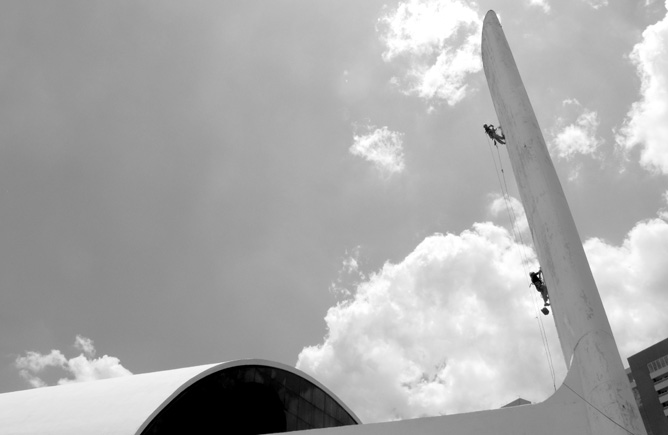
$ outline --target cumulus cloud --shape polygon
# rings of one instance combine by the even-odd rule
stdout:
[[[403,134],[398,132],[389,130],[387,126],[377,128],[374,126],[366,126],[367,133],[359,135],[353,135],[354,143],[349,149],[351,154],[362,157],[371,162],[383,173],[387,175],[402,173],[405,167],[403,149]]]
[[[641,148],[640,162],[647,170],[668,174],[668,110],[668,49],[668,14],[661,21],[647,27],[643,33],[641,42],[635,45],[630,57],[636,68],[641,81],[640,100],[634,103],[628,113],[624,123],[617,133],[617,141],[624,150],[629,150],[637,146]]]
[[[402,74],[393,80],[402,92],[408,95],[414,95],[429,101],[444,100],[451,106],[462,100],[469,90],[466,80],[468,76],[482,69],[479,50],[482,20],[475,9],[475,3],[462,0],[410,0],[400,3],[396,8],[389,10],[380,18],[377,26],[381,39],[386,47],[383,58],[386,62],[395,62],[401,66]]]
[[[558,118],[552,131],[552,139],[549,144],[551,149],[556,152],[558,157],[566,159],[572,159],[576,154],[587,155],[594,155],[602,141],[596,134],[599,124],[598,116],[596,112],[583,108],[577,100],[573,99],[568,99],[563,102],[563,106],[570,106],[578,111],[578,115],[574,122],[570,123],[563,116]]]
[[[94,357],[96,352],[94,347],[93,340],[87,338],[80,335],[76,335],[74,347],[83,352],[85,356]]]
[[[365,275],[360,269],[359,264],[361,252],[361,246],[358,245],[350,251],[346,251],[344,258],[336,280],[330,284],[330,292],[338,296],[347,297],[351,296],[351,292],[350,289],[356,287],[362,280],[366,279]]]
[[[425,239],[399,264],[388,263],[357,286],[355,296],[329,309],[325,318],[329,332],[322,344],[304,348],[299,357],[297,366],[329,385],[366,422],[382,421],[461,412],[500,407],[520,396],[535,401],[548,396],[553,387],[537,320],[536,291],[529,287],[528,272],[521,266],[521,248],[529,258],[534,258],[533,250],[525,246],[517,246],[507,230],[490,223],[479,223],[460,234],[436,234]],[[557,355],[559,347],[554,326],[547,322],[546,327],[559,376],[563,376],[564,362]]]
[[[511,225],[511,230],[514,226],[513,232],[517,230],[518,234],[517,237],[528,235],[529,226],[524,208],[521,202],[517,199],[509,195],[505,196],[498,194],[492,195],[492,200],[489,207],[490,212],[493,217],[498,218],[504,215],[508,217]]]
[[[16,358],[14,365],[19,371],[19,375],[35,388],[47,386],[47,382],[40,377],[48,368],[54,368],[64,372],[65,376],[56,381],[58,385],[76,382],[83,382],[115,377],[131,375],[132,373],[121,365],[118,358],[106,355],[98,358],[94,358],[96,352],[91,339],[78,335],[75,340],[74,347],[83,352],[78,356],[67,359],[60,350],[52,350],[48,355],[33,351],[29,351],[23,356]]]
[[[619,247],[596,238],[586,241],[584,246],[613,330],[621,354],[624,361],[633,354],[665,338],[668,334],[668,325],[665,321],[665,308],[668,304],[668,294],[665,290],[665,284],[668,279],[668,269],[665,262],[668,257],[668,223],[659,217],[637,223]]]
[[[358,284],[353,295],[329,309],[325,318],[328,332],[322,343],[303,348],[296,366],[330,386],[366,423],[497,408],[519,397],[535,402],[546,399],[565,376],[565,365],[552,318],[537,314],[541,306],[537,292],[529,287],[527,273],[538,268],[534,252],[527,246],[517,243],[508,231],[492,223],[478,223],[459,234],[437,234],[426,238],[407,257],[397,264],[388,263]],[[587,240],[584,246],[623,359],[666,337],[668,329],[662,310],[668,303],[668,294],[664,289],[668,276],[665,260],[668,256],[668,222],[655,218],[637,223],[620,246],[598,239]],[[548,349],[544,347],[539,326],[542,320],[547,335]],[[553,383],[546,354],[549,349],[556,376]],[[502,206],[497,197],[489,209],[499,213]],[[523,266],[522,257],[529,259]]]

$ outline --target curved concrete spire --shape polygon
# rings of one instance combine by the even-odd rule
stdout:
[[[508,153],[549,293],[554,317],[565,360],[571,376],[578,375],[579,383],[568,386],[589,402],[589,421],[592,434],[642,434],[644,430],[603,305],[571,213],[528,96],[499,21],[494,11],[488,11],[484,20],[482,37],[482,54],[484,70],[498,119],[505,133]]]

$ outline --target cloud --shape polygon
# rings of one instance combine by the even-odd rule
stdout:
[[[511,228],[514,227],[513,232],[518,231],[518,236],[528,234],[529,227],[525,211],[521,202],[517,199],[511,196],[505,196],[498,194],[492,195],[492,202],[490,203],[489,210],[493,217],[497,218],[501,215],[507,216],[510,220]]]
[[[386,62],[396,62],[402,68],[402,77],[394,77],[393,81],[404,94],[417,96],[431,102],[435,100],[444,100],[451,106],[462,100],[470,90],[466,82],[467,76],[482,70],[479,49],[482,21],[472,3],[462,0],[409,0],[386,12],[379,20],[377,28],[386,47],[383,58]]]
[[[325,318],[329,332],[321,344],[304,348],[299,356],[297,367],[315,376],[331,388],[366,422],[372,422],[469,411],[499,407],[521,396],[535,401],[547,396],[553,388],[537,321],[536,291],[529,287],[528,271],[521,266],[521,248],[529,258],[535,258],[531,249],[514,243],[508,231],[491,223],[478,223],[460,234],[437,234],[426,238],[399,264],[388,263],[358,286],[353,297],[329,309]],[[553,354],[559,347],[554,326],[547,324],[547,330]],[[563,377],[564,363],[555,357],[555,364],[560,365]]]
[[[551,8],[547,0],[529,0],[529,4],[533,6],[537,6],[541,8],[545,13],[549,13],[551,10]]]
[[[506,229],[489,222],[476,224],[459,234],[437,234],[426,238],[398,264],[388,263],[358,284],[353,295],[329,309],[325,317],[328,332],[322,343],[304,348],[298,358],[297,367],[313,375],[331,388],[367,423],[497,408],[519,397],[535,402],[546,399],[565,376],[565,366],[552,318],[537,314],[540,304],[538,293],[528,286],[528,271],[539,268],[534,253],[529,247],[517,243]],[[668,222],[655,218],[640,222],[631,229],[623,243],[617,246],[598,239],[587,240],[584,245],[623,359],[668,336],[668,328],[662,310],[668,303],[668,294],[664,289],[668,276],[665,260],[668,256]],[[553,384],[546,355],[548,349],[557,375]],[[549,346],[545,349],[538,326],[543,320]],[[489,209],[498,213],[502,206],[497,197]]]
[[[60,378],[56,384],[62,384],[78,382],[84,382],[108,378],[131,375],[132,373],[121,365],[118,358],[105,355],[99,358],[93,358],[96,352],[91,339],[77,335],[73,346],[83,352],[79,356],[67,359],[60,350],[52,350],[48,355],[33,351],[26,352],[25,356],[21,356],[16,359],[14,365],[19,371],[19,375],[35,388],[47,386],[46,382],[39,376],[49,368],[54,368],[65,372],[66,377]]]
[[[26,356],[20,357],[15,360],[15,366],[19,371],[19,375],[27,381],[35,388],[47,386],[47,384],[34,374],[44,371],[48,367],[57,367],[64,368],[67,364],[67,360],[59,350],[52,350],[49,354],[43,355],[37,352],[30,351],[26,352]]]
[[[401,133],[389,130],[386,126],[379,128],[372,126],[367,126],[368,133],[360,135],[354,135],[354,143],[349,149],[351,154],[362,157],[371,162],[384,174],[389,175],[400,173],[405,169],[403,150],[403,134]]]
[[[361,250],[361,246],[357,245],[351,252],[346,251],[345,257],[343,258],[341,267],[338,273],[337,279],[331,283],[329,288],[332,293],[338,296],[346,297],[350,297],[352,293],[351,293],[350,289],[356,287],[360,282],[366,278],[359,266]]]
[[[640,94],[640,100],[634,103],[628,113],[624,123],[617,133],[617,143],[625,150],[629,150],[637,146],[641,148],[640,163],[650,171],[668,174],[668,106],[668,49],[668,12],[663,20],[646,28],[642,35],[642,41],[635,45],[630,57],[636,68],[641,81]]]
[[[94,357],[96,352],[93,344],[93,340],[87,338],[80,335],[76,335],[74,347],[82,351],[86,356]]]
[[[658,215],[661,219],[668,220],[668,191],[665,191],[663,195],[664,202],[666,205],[658,211]]]
[[[559,117],[555,123],[555,127],[552,130],[552,138],[549,143],[550,149],[556,152],[558,157],[565,159],[571,159],[577,154],[593,156],[603,141],[595,135],[599,125],[598,116],[596,112],[581,107],[580,103],[574,99],[568,99],[563,102],[563,106],[573,106],[573,108],[577,108],[579,113],[574,122],[568,123],[564,117]]]
[[[603,7],[607,7],[609,3],[608,0],[583,0],[594,9],[599,9]]]
[[[664,219],[654,218],[636,224],[620,246],[611,245],[600,239],[594,238],[585,242],[584,246],[621,354],[624,361],[633,354],[665,338],[668,334],[668,325],[665,321],[665,308],[668,304],[668,294],[665,290],[665,284],[668,280],[668,269],[665,262],[668,257],[668,224]]]

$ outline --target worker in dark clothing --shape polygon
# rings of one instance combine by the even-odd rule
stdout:
[[[537,272],[531,272],[529,273],[531,280],[532,285],[536,287],[537,291],[539,291],[544,301],[544,306],[546,307],[550,305],[548,291],[546,286],[542,278],[542,269]]]
[[[484,124],[484,129],[487,135],[493,140],[495,145],[497,144],[497,141],[502,144],[506,144],[505,140],[505,136],[502,131],[501,127],[499,127],[499,131],[501,131],[501,135],[497,134],[497,130],[493,125],[489,124],[491,125]]]

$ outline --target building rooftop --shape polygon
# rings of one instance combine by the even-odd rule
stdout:
[[[276,417],[271,428],[274,432],[283,431],[347,425],[361,423],[354,413],[323,385],[308,375],[292,367],[265,360],[253,359],[206,365],[79,383],[33,389],[0,394],[0,433],[72,435],[97,433],[104,434],[178,433],[178,422],[186,420],[188,432],[198,424],[228,426],[239,423],[230,420],[244,419],[243,423],[256,426],[266,419],[253,418],[259,413],[273,412]],[[239,408],[239,403],[252,404],[245,409]],[[192,418],[192,412],[198,412],[197,418]]]

